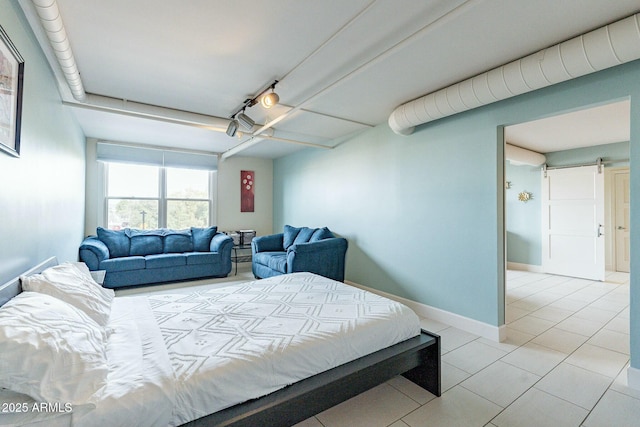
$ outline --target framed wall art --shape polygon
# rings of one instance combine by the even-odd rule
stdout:
[[[241,212],[254,212],[254,187],[255,175],[254,171],[241,170]]]
[[[23,88],[24,66],[24,61],[14,45],[2,27],[0,27],[0,150],[14,156],[18,157],[20,153],[20,137]]]

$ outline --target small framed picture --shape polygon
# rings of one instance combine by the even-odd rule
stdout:
[[[20,155],[20,138],[22,103],[24,68],[24,61],[4,30],[0,25],[0,150],[16,157]]]

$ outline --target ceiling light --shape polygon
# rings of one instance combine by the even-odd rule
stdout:
[[[228,127],[226,131],[227,135],[231,137],[235,136],[239,126],[239,121],[234,118],[229,123]]]
[[[255,124],[255,121],[248,116],[243,112],[237,115],[237,120],[245,129],[250,130],[252,129]]]
[[[273,92],[273,88],[272,87],[272,92],[264,95],[261,100],[261,104],[264,108],[268,109],[272,107],[278,103],[279,99],[279,97],[277,93]]]
[[[265,108],[270,108],[277,104],[279,100],[279,96],[274,91],[275,87],[279,80],[275,80],[272,84],[267,87],[258,94],[252,98],[248,98],[244,101],[243,105],[230,116],[231,120],[226,131],[227,135],[234,137],[238,132],[239,125],[251,132],[256,122],[245,113],[245,110],[255,105],[260,101]],[[271,89],[271,93],[266,93]]]

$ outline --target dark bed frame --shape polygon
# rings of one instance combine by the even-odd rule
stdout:
[[[423,329],[420,335],[298,382],[260,398],[247,401],[184,424],[184,426],[265,427],[276,427],[291,426],[387,381],[398,375],[402,375],[426,390],[437,396],[441,395],[440,337]],[[0,307],[22,291],[18,277],[0,286]],[[58,264],[57,259],[52,257],[22,274],[24,275],[37,274],[47,268]]]

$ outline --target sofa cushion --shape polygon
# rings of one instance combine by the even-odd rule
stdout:
[[[210,251],[210,246],[211,240],[218,230],[216,226],[211,227],[201,228],[195,227],[191,227],[191,231],[193,243],[193,250],[199,252],[206,252]]]
[[[164,238],[164,253],[177,253],[192,252],[194,247],[192,239],[191,230],[167,230],[166,234]]]
[[[313,229],[306,227],[304,227],[300,229],[300,230],[293,243],[293,244],[308,243],[316,230],[317,229]]]
[[[309,240],[309,242],[313,242],[335,237],[331,231],[326,227],[321,227],[323,228],[317,228]]]
[[[170,267],[182,266],[186,265],[186,256],[183,254],[169,253],[171,254],[159,254],[149,255],[145,257],[145,265],[147,269],[161,268]]]
[[[187,265],[215,264],[220,263],[220,255],[216,253],[208,252],[191,252],[185,254],[186,261]]]
[[[263,252],[257,253],[253,255],[253,262],[260,264],[265,265],[274,270],[284,273],[286,272],[287,256],[287,252]]]
[[[130,256],[132,257],[112,258],[105,260],[100,263],[100,269],[109,272],[121,271],[138,270],[145,268],[145,258],[140,256]]]
[[[295,240],[301,229],[302,228],[299,228],[293,227],[289,225],[285,225],[284,227],[283,236],[283,246],[286,251],[291,245],[293,245]]]
[[[129,254],[133,256],[144,256],[154,254],[159,254],[163,252],[163,236],[164,232],[161,230],[147,230],[127,229],[126,233],[130,238],[130,249]]]
[[[125,231],[127,230],[112,230],[99,227],[97,229],[98,238],[106,245],[109,250],[109,257],[112,258],[129,256],[130,247],[130,240]]]

